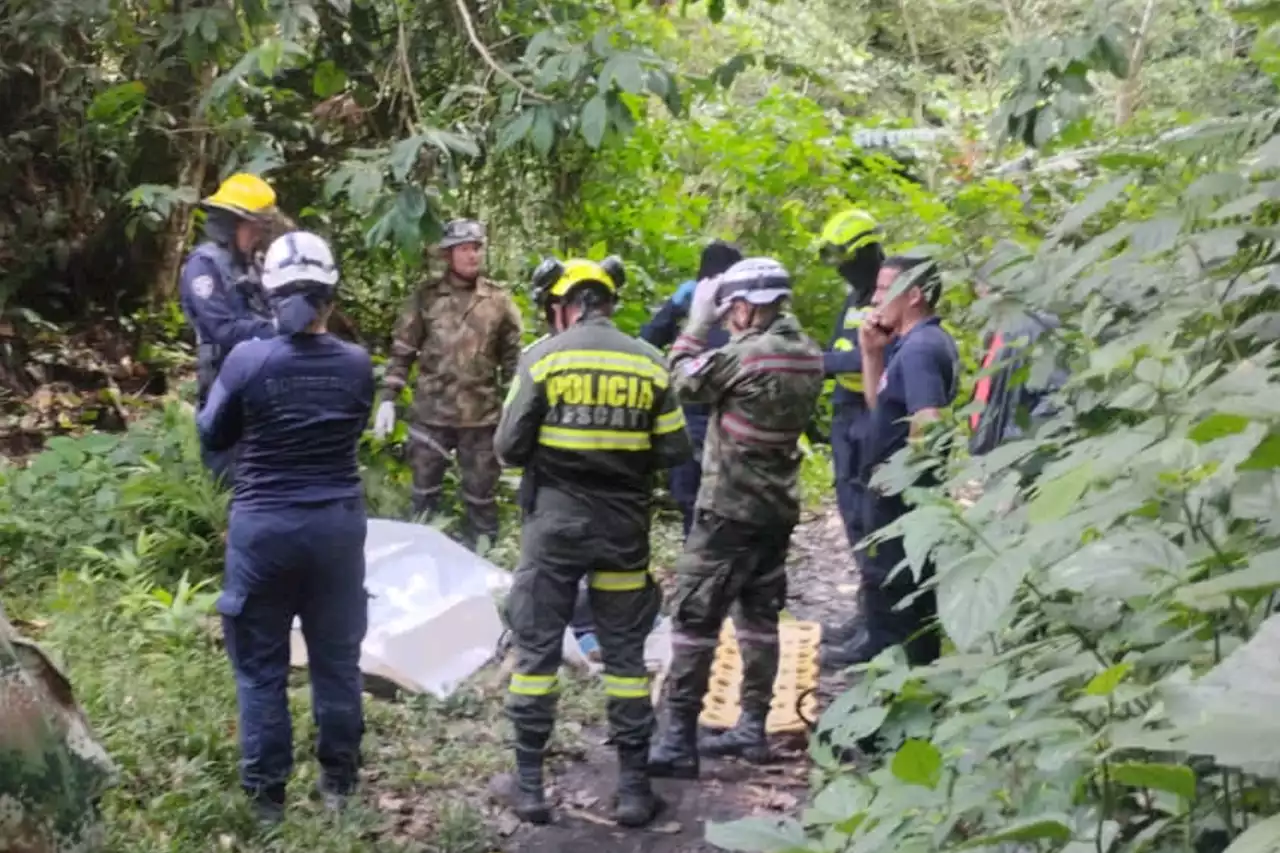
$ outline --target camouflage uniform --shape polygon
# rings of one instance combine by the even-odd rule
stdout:
[[[114,781],[117,770],[92,733],[88,723],[74,700],[69,682],[36,646],[16,636],[0,609],[0,850],[16,853],[84,853],[101,849],[106,836],[97,811],[98,800]]]
[[[507,604],[518,657],[506,706],[515,728],[518,762],[539,764],[553,727],[564,631],[573,613],[580,578],[590,576],[590,597],[603,659],[610,731],[621,754],[636,754],[642,770],[653,726],[653,713],[643,648],[660,607],[660,591],[648,571],[650,518],[654,474],[688,459],[691,449],[682,411],[669,387],[669,374],[658,350],[617,330],[609,319],[595,316],[532,346],[523,358],[497,434],[497,448],[505,464],[525,466],[520,498],[524,515],[521,560]]]
[[[778,662],[778,616],[785,603],[787,587],[785,562],[790,536],[799,516],[798,472],[802,456],[796,443],[806,428],[823,385],[822,351],[802,330],[794,317],[784,314],[765,330],[748,330],[735,336],[721,350],[706,351],[705,329],[688,329],[672,347],[673,386],[684,402],[707,402],[713,406],[704,450],[703,471],[694,526],[676,566],[677,586],[672,602],[674,658],[667,682],[669,712],[684,733],[693,732],[707,688],[714,653],[723,621],[732,609],[744,665],[741,705],[745,716],[758,716],[761,726],[769,708]],[[650,773],[686,775],[668,772],[651,759]]]
[[[479,535],[497,536],[498,516],[495,494],[501,470],[493,451],[493,435],[501,413],[501,386],[513,376],[520,356],[522,328],[519,312],[506,291],[484,277],[471,284],[450,275],[424,284],[410,299],[396,325],[382,400],[395,400],[406,383],[412,364],[417,361],[418,373],[409,428],[409,459],[413,472],[414,511],[432,513],[438,509],[445,469],[454,450],[460,458],[462,496],[467,508],[466,538],[473,542]]]

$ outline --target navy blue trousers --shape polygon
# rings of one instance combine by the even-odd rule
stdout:
[[[902,537],[897,537],[875,544],[859,555],[860,583],[859,596],[866,633],[865,659],[869,660],[889,646],[903,644],[909,663],[916,666],[929,665],[940,656],[941,638],[937,624],[937,601],[933,588],[920,589],[909,566],[904,566],[890,579],[894,569],[906,559]],[[867,530],[872,531],[890,525],[909,510],[900,495],[868,497],[865,502]],[[926,564],[921,579],[922,584],[934,574],[932,562]]]
[[[292,729],[287,697],[291,628],[295,616],[299,616],[308,653],[314,718],[318,733],[317,753],[326,789],[345,794],[355,787],[363,732],[361,697],[360,647],[367,630],[368,597],[364,587],[367,519],[361,499],[319,505],[266,511],[231,507],[223,592],[218,602],[226,645],[237,683],[242,786],[252,795],[281,799],[293,764]]]
[[[861,412],[837,411],[832,422],[830,439],[832,448],[833,472],[838,507],[851,548],[869,532],[866,526],[867,503],[866,490],[859,476],[861,465],[861,438],[856,432],[860,419],[865,420],[866,414]]]

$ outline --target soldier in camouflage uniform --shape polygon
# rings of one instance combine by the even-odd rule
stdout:
[[[116,768],[95,739],[85,717],[74,700],[69,682],[35,645],[18,637],[0,610],[0,851],[19,853],[87,853],[101,849],[106,837],[98,816],[98,800],[115,779]]]
[[[521,495],[523,517],[521,559],[508,601],[508,617],[518,653],[510,686],[506,709],[515,729],[519,796],[514,808],[522,820],[543,824],[551,819],[543,794],[542,760],[554,721],[563,638],[573,611],[580,579],[586,577],[604,665],[610,731],[618,750],[620,773],[615,819],[623,826],[641,826],[651,821],[661,805],[651,791],[645,768],[654,719],[643,647],[660,607],[660,591],[649,572],[651,503],[655,474],[689,459],[692,448],[662,355],[655,348],[616,329],[611,317],[623,276],[621,263],[612,258],[602,263],[580,260],[545,262],[534,275],[537,298],[556,333],[532,345],[523,356],[498,429],[496,445],[504,464],[524,467]]]
[[[473,549],[482,535],[492,543],[499,529],[495,494],[501,470],[493,451],[493,435],[501,413],[501,387],[513,377],[521,349],[522,326],[519,312],[507,292],[480,274],[486,235],[482,223],[458,219],[448,223],[438,249],[449,265],[445,276],[425,283],[410,299],[396,325],[382,399],[375,418],[375,434],[381,438],[389,434],[395,423],[395,401],[407,382],[411,366],[417,361],[418,373],[409,428],[409,459],[413,472],[413,509],[416,514],[434,514],[439,508],[445,470],[455,450],[459,458],[462,497],[467,513],[462,539]]]
[[[674,657],[667,681],[668,723],[649,759],[650,775],[696,779],[699,769],[699,753],[742,756],[755,762],[768,760],[765,726],[778,665],[778,618],[787,597],[785,562],[791,533],[799,518],[798,470],[802,459],[798,444],[824,385],[822,351],[783,308],[792,291],[788,272],[769,258],[749,258],[697,287],[687,326],[672,348],[672,384],[683,401],[712,404],[694,525],[676,566],[677,586],[672,603]],[[742,715],[736,728],[698,744],[697,723],[723,621],[732,609],[743,660]],[[707,351],[707,333],[720,316],[733,336],[721,349]]]

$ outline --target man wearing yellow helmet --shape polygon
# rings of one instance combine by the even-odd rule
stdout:
[[[868,420],[866,403],[863,396],[862,360],[858,344],[858,334],[874,294],[877,275],[884,258],[880,230],[874,218],[864,211],[850,208],[837,213],[827,222],[820,239],[820,256],[823,262],[836,268],[850,289],[824,354],[824,372],[836,381],[832,402],[831,442],[837,501],[850,546],[854,547],[867,533],[865,520],[866,488],[859,478],[861,445]],[[849,640],[856,631],[856,622],[851,619],[843,623],[824,627],[824,643],[839,645]]]
[[[204,229],[205,239],[189,254],[182,267],[179,284],[179,299],[184,315],[195,332],[197,343],[198,406],[202,409],[223,360],[235,345],[247,339],[274,337],[275,331],[257,271],[256,254],[263,246],[276,215],[276,193],[261,177],[239,172],[226,179],[214,194],[201,201],[206,214]],[[215,477],[228,478],[234,461],[234,450],[216,452],[202,451],[205,463]]]
[[[641,826],[652,820],[661,806],[650,787],[646,765],[654,718],[643,646],[660,608],[660,592],[649,572],[651,499],[655,474],[688,460],[692,448],[664,360],[659,350],[616,329],[611,318],[625,274],[618,258],[598,263],[588,260],[544,261],[534,273],[534,299],[555,333],[533,344],[522,354],[496,433],[495,448],[504,465],[524,468],[520,501],[523,513],[521,560],[506,607],[517,655],[506,707],[515,730],[518,793],[514,811],[524,821],[546,824],[551,816],[543,794],[543,757],[554,723],[563,638],[574,609],[579,580],[586,576],[604,666],[610,732],[618,751],[620,771],[615,818],[623,826]]]

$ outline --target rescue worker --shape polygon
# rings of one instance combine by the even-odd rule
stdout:
[[[314,233],[292,232],[272,242],[264,262],[264,285],[274,310],[280,336],[241,344],[228,356],[196,421],[203,444],[216,451],[240,443],[227,540],[224,589],[217,603],[227,650],[237,680],[242,785],[263,822],[281,821],[294,756],[287,693],[292,622],[299,616],[307,648],[321,771],[319,787],[329,808],[339,809],[356,785],[362,727],[360,648],[367,629],[367,596],[364,588],[366,517],[356,446],[372,411],[375,383],[369,353],[327,333],[326,322],[332,311],[339,275],[330,246]]]
[[[820,238],[819,257],[827,264],[835,267],[848,286],[848,292],[824,355],[824,372],[835,384],[832,399],[831,449],[837,502],[850,547],[855,549],[867,533],[863,524],[866,486],[858,478],[860,447],[868,419],[863,393],[861,354],[858,349],[858,331],[868,311],[875,288],[877,274],[884,257],[879,228],[873,217],[860,209],[846,209],[834,215],[825,225]],[[836,647],[847,643],[855,637],[859,623],[856,613],[841,623],[824,626],[822,642]]]
[[[712,405],[694,526],[676,565],[677,585],[672,604],[674,657],[667,680],[668,716],[663,736],[650,755],[650,775],[696,779],[699,771],[699,753],[742,756],[758,763],[769,759],[765,727],[779,660],[778,618],[787,598],[786,555],[800,509],[798,477],[802,456],[798,443],[823,388],[823,353],[785,309],[793,289],[788,271],[772,258],[750,258],[733,265],[724,275],[698,284],[685,330],[672,348],[672,383],[682,400]],[[699,745],[697,725],[722,624],[732,608],[743,663],[742,714],[736,727]],[[722,316],[732,337],[719,350],[707,350],[707,334]]]
[[[666,349],[675,341],[687,316],[696,282],[717,276],[742,259],[742,253],[735,245],[716,239],[703,248],[696,280],[683,282],[673,296],[664,303],[649,322],[641,328],[640,337],[659,349]],[[701,462],[710,407],[701,403],[684,404],[684,411],[694,449],[692,459],[671,470],[669,484],[671,495],[682,511],[684,537],[688,537],[694,518],[696,500],[702,474]],[[729,334],[720,327],[713,327],[708,333],[708,348],[716,349],[728,341]]]
[[[118,777],[115,766],[94,735],[74,696],[69,682],[36,645],[19,636],[0,609],[0,850],[52,853],[57,850],[90,853],[103,849],[106,834],[98,810],[99,799]]]
[[[876,277],[884,257],[878,225],[870,215],[861,210],[849,209],[834,215],[824,228],[820,240],[820,257],[826,263],[836,267],[849,290],[823,357],[825,374],[836,381],[832,401],[831,445],[838,507],[852,548],[866,535],[861,528],[861,498],[866,488],[856,479],[858,444],[867,419],[863,396],[861,355],[858,350],[858,331],[868,310],[876,285]]]
[[[645,766],[654,720],[643,647],[660,608],[660,592],[649,570],[651,505],[655,474],[689,459],[691,449],[683,418],[662,355],[651,346],[616,329],[611,318],[625,277],[620,260],[612,257],[599,264],[588,260],[544,261],[534,274],[534,298],[556,333],[534,344],[523,355],[497,430],[496,448],[504,465],[524,467],[521,495],[523,517],[521,559],[508,600],[508,619],[518,654],[506,706],[514,728],[518,791],[515,812],[524,821],[544,824],[552,818],[543,793],[543,757],[554,722],[565,627],[571,618],[580,578],[589,575],[590,597],[604,669],[610,734],[618,752],[620,771],[614,817],[620,825],[632,827],[648,824],[662,806],[651,790]]]
[[[936,263],[929,259],[900,257],[887,260],[877,283],[872,316],[859,330],[865,380],[864,393],[871,415],[860,476],[868,482],[876,467],[925,434],[929,424],[939,418],[941,410],[952,405],[957,393],[959,362],[956,344],[935,312],[943,287]],[[865,553],[862,570],[864,631],[856,648],[849,649],[844,665],[868,661],[890,646],[903,643],[911,665],[927,665],[939,657],[942,642],[934,623],[938,611],[933,588],[920,588],[908,567],[889,577],[906,558],[901,536],[873,544]],[[866,524],[869,533],[890,525],[909,510],[902,494],[871,493]],[[937,485],[932,474],[925,474],[916,486]],[[933,575],[931,564],[922,573],[921,584]],[[914,599],[900,610],[896,606],[912,595]],[[891,341],[897,339],[891,355],[885,356]],[[899,285],[897,278],[911,276]]]
[[[260,275],[256,260],[276,217],[276,193],[263,179],[248,173],[236,173],[224,180],[216,192],[200,203],[206,212],[204,228],[205,240],[196,246],[185,260],[179,279],[179,300],[182,311],[194,331],[197,343],[197,409],[205,406],[212,383],[229,352],[241,341],[274,336],[275,330],[261,285]],[[204,450],[201,458],[216,480],[230,481],[234,465],[234,447],[218,452]]]
[[[433,515],[439,510],[445,470],[456,451],[461,474],[461,496],[466,509],[461,541],[473,550],[483,536],[491,546],[497,536],[499,520],[496,493],[501,471],[493,449],[493,436],[501,411],[501,387],[512,379],[521,350],[522,323],[518,309],[504,289],[481,275],[486,241],[485,227],[478,221],[459,219],[447,223],[437,250],[448,266],[444,276],[425,282],[408,301],[395,327],[389,362],[375,419],[375,436],[383,439],[393,431],[396,418],[396,402],[416,360],[418,372],[409,425],[409,460],[413,471],[412,506],[415,515]]]

